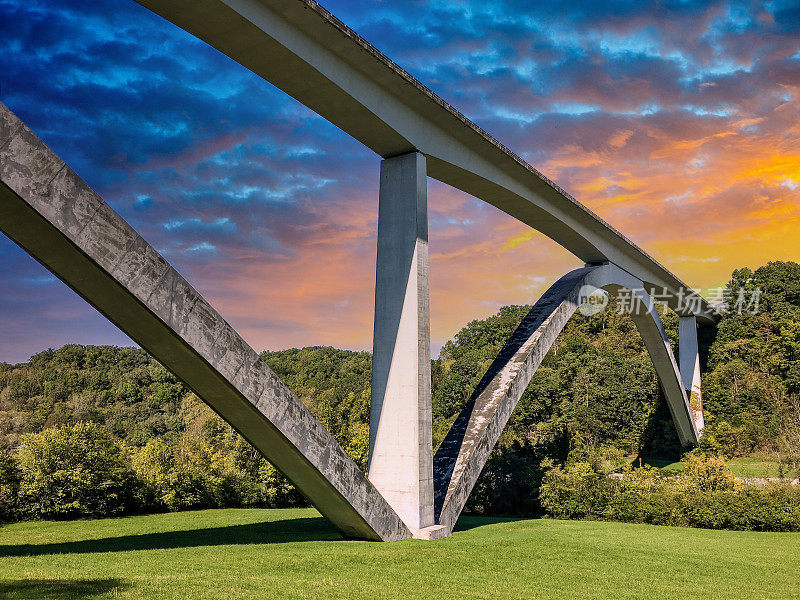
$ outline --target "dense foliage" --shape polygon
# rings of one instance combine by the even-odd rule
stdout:
[[[218,506],[296,506],[305,501],[278,472],[161,365],[140,349],[70,345],[40,353],[21,365],[0,364],[0,518],[113,514],[135,510],[170,510]],[[621,466],[630,455],[679,453],[678,443],[649,358],[632,320],[616,312],[613,302],[610,309],[591,317],[576,315],[557,339],[522,398],[474,490],[467,508],[474,513],[534,514],[549,506],[540,491],[543,479],[552,487],[557,481],[577,484],[573,471],[589,465],[597,475]],[[778,452],[785,475],[800,472],[800,264],[771,263],[754,271],[736,270],[727,288],[729,299],[742,290],[762,289],[759,314],[738,314],[732,304],[716,331],[702,330],[703,389],[707,428],[701,450],[710,455],[736,456],[763,449]],[[363,469],[367,465],[371,354],[318,347],[262,353],[262,358],[293,389]],[[432,363],[434,446],[438,445],[487,368],[530,306],[507,306],[489,318],[468,323]],[[671,341],[677,340],[677,316],[668,311],[661,315]],[[107,500],[88,498],[90,489],[103,489]],[[105,461],[90,462],[102,450]]]
[[[797,463],[798,419],[800,413],[800,263],[772,262],[756,270],[743,269],[735,271],[728,287],[731,291],[730,297],[735,298],[739,290],[762,290],[760,310],[757,314],[744,313],[740,315],[731,310],[720,323],[708,354],[707,373],[703,380],[704,406],[707,413],[708,432],[726,455],[746,454],[761,447],[775,448],[788,457],[790,462]]]
[[[22,434],[39,432],[47,428],[84,422],[94,422],[102,425],[118,439],[135,446],[144,445],[150,438],[161,437],[173,442],[178,438],[184,426],[179,414],[182,401],[187,396],[187,388],[143,350],[131,348],[101,347],[68,345],[56,350],[47,350],[31,357],[29,362],[14,366],[0,364],[0,442],[10,447],[18,447]]]
[[[691,454],[684,458],[685,468],[681,475],[667,476],[658,469],[645,466],[634,470],[628,464],[619,477],[611,477],[586,462],[575,462],[564,468],[556,467],[548,471],[541,486],[540,498],[542,506],[548,514],[557,518],[608,520],[628,522],[723,529],[769,531],[800,531],[800,486],[780,482],[748,487],[736,480],[721,458],[710,458]]]

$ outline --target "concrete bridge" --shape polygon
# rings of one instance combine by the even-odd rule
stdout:
[[[381,155],[369,468],[367,478],[308,410],[222,317],[143,239],[6,107],[0,105],[0,229],[178,376],[278,468],[347,537],[389,541],[412,537],[428,539],[449,535],[498,438],[537,367],[579,304],[600,289],[614,295],[625,289],[635,302],[633,317],[653,361],[682,444],[697,443],[703,426],[697,345],[697,322],[714,323],[719,315],[662,265],[433,93],[312,0],[140,0],[143,5],[211,45],[300,101]],[[434,457],[431,438],[431,407],[427,205],[427,175],[487,202],[553,239],[586,263],[554,284],[533,307],[492,364]],[[679,367],[674,357],[651,295],[653,290],[680,316]]]

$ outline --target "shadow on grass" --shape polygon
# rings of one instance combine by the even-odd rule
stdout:
[[[454,532],[471,530],[480,527],[494,524],[514,522],[526,519],[522,517],[497,517],[475,516],[467,516],[460,516],[453,530]]]
[[[49,600],[73,600],[88,599],[108,594],[116,590],[120,591],[129,589],[132,585],[119,579],[49,580],[25,579],[19,580],[0,581],[0,598],[4,599]]]
[[[184,530],[122,536],[87,540],[41,544],[0,545],[0,557],[17,556],[35,556],[55,554],[77,554],[162,549],[174,549],[206,546],[262,544],[316,541],[339,541],[343,539],[325,518],[313,518],[291,519],[250,524],[190,530]]]

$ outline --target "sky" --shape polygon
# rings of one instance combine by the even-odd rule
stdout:
[[[327,0],[323,5],[414,76],[646,250],[696,290],[722,286],[735,268],[800,257],[800,2],[605,1],[433,0]],[[322,345],[353,349],[371,349],[379,158],[331,124],[210,47],[129,0],[0,0],[0,100],[9,107],[185,276],[256,350]],[[581,262],[555,243],[494,208],[429,179],[431,326],[433,354],[467,322],[494,313],[501,305],[533,303],[551,283]],[[133,342],[0,233],[0,361],[17,363],[44,349],[69,343],[129,345]]]

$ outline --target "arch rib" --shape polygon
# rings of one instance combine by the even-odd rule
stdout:
[[[497,440],[536,370],[578,306],[580,299],[587,291],[603,289],[615,294],[622,288],[630,290],[637,302],[632,315],[655,367],[682,444],[697,442],[699,434],[674,356],[659,316],[641,281],[614,265],[607,263],[600,266],[588,266],[574,270],[557,281],[535,304],[511,336],[478,385],[434,456],[435,513],[438,524],[452,530]]]
[[[345,536],[386,541],[409,538],[412,534],[387,502],[325,428],[226,321],[173,268],[8,109],[0,103],[0,229],[173,372],[274,464]]]

